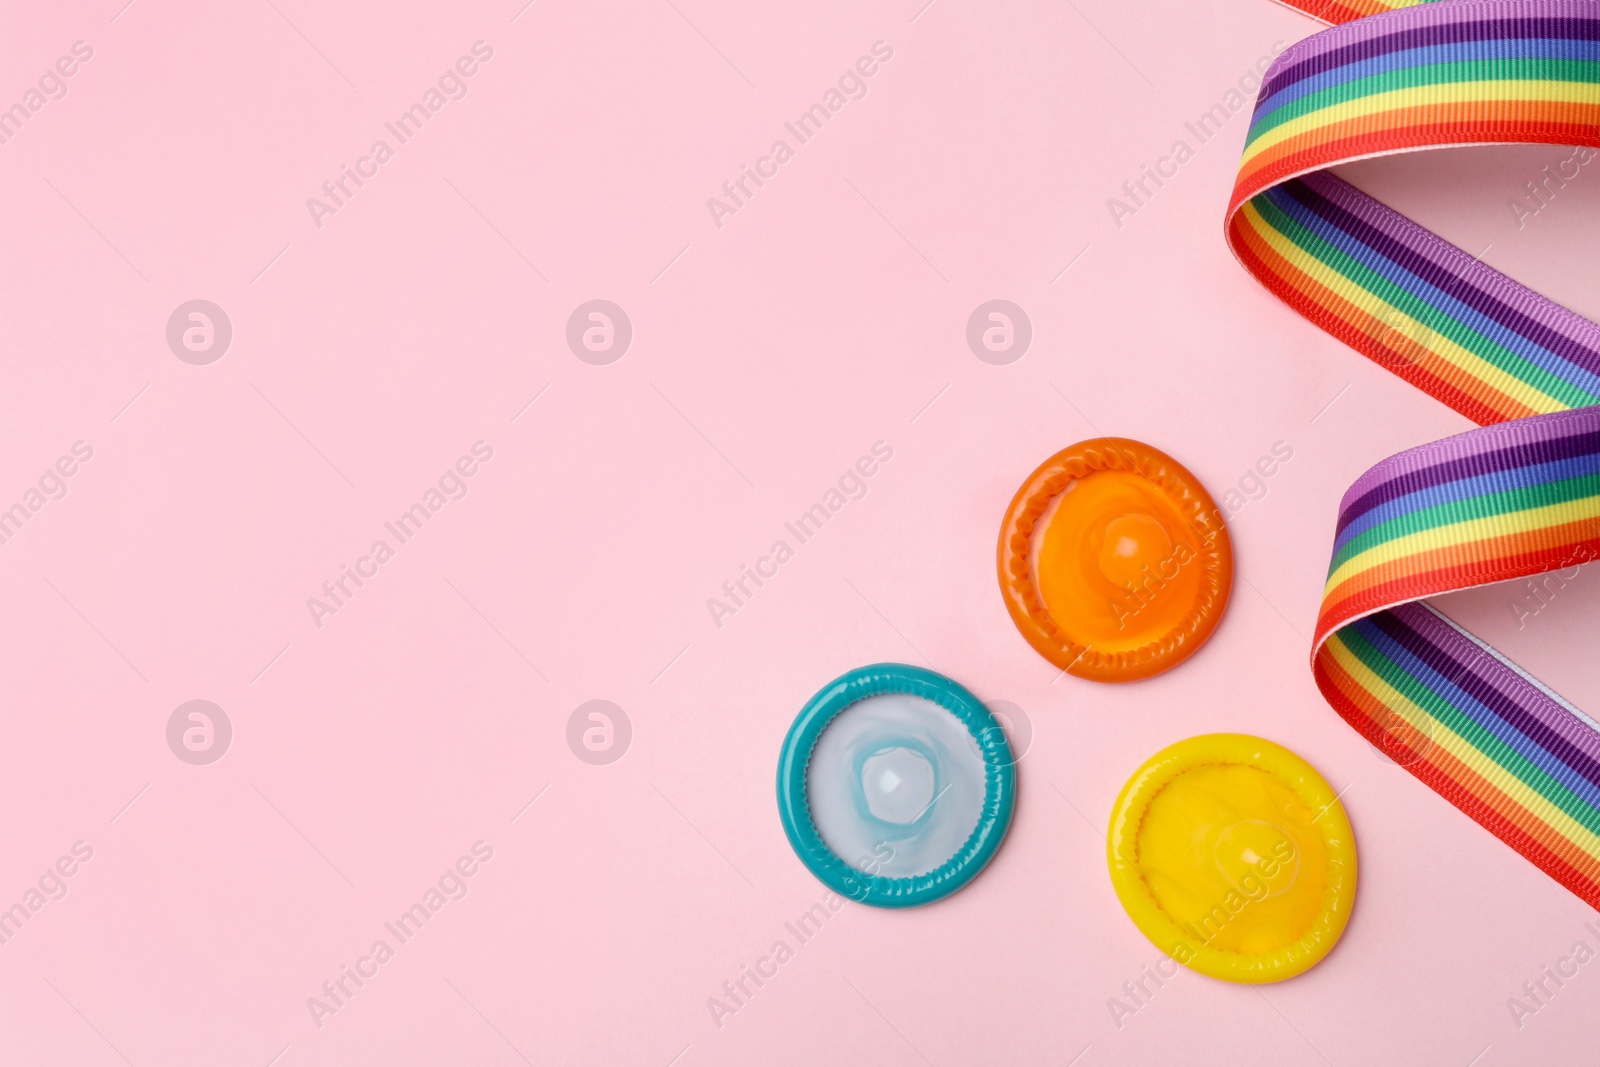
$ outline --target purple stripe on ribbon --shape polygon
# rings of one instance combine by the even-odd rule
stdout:
[[[1589,727],[1425,607],[1409,603],[1370,617],[1369,621],[1427,665],[1489,709],[1510,726],[1593,785],[1600,787],[1600,737]]]
[[[1475,260],[1344,181],[1324,172],[1283,184],[1282,191],[1358,241],[1491,320],[1590,373],[1600,375],[1600,328]],[[1556,311],[1559,325],[1537,321],[1529,311]]]
[[[1600,407],[1557,413],[1562,416],[1585,415],[1582,419],[1561,419],[1545,433],[1544,426],[1524,427],[1523,423],[1558,418],[1551,414],[1475,430],[1398,454],[1371,469],[1353,486],[1342,501],[1335,534],[1336,541],[1350,524],[1375,507],[1420,490],[1468,478],[1600,453]],[[1502,428],[1518,427],[1538,433],[1514,435],[1524,439],[1507,442],[1506,435],[1489,433]]]
[[[1586,0],[1516,0],[1512,2],[1478,3],[1460,2],[1438,3],[1369,15],[1322,32],[1286,51],[1268,71],[1259,96],[1263,99],[1302,79],[1385,54],[1432,45],[1483,40],[1531,39],[1600,40],[1600,6]]]

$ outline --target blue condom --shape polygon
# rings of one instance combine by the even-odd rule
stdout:
[[[780,815],[792,848],[817,878],[842,897],[879,907],[911,907],[941,899],[966,885],[993,857],[1009,826],[1015,805],[1015,759],[1001,726],[985,706],[963,686],[933,671],[903,664],[877,664],[852,670],[825,686],[801,710],[783,743],[776,780]]]

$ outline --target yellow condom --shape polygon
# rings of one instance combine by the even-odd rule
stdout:
[[[1163,953],[1199,972],[1230,981],[1262,983],[1293,977],[1320,961],[1344,933],[1356,887],[1356,858],[1351,826],[1332,788],[1313,768],[1293,752],[1261,738],[1238,734],[1209,734],[1179,742],[1157,753],[1131,777],[1114,804],[1108,839],[1108,862],[1115,892],[1134,923]]]

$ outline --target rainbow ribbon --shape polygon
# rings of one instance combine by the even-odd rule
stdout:
[[[1290,0],[1290,6],[1335,25],[1285,51],[1264,76],[1225,227],[1235,257],[1270,291],[1317,325],[1475,421],[1483,427],[1398,454],[1368,471],[1344,496],[1313,646],[1311,667],[1325,699],[1357,730],[1451,802],[1587,902],[1600,908],[1600,725],[1424,602],[1427,596],[1568,568],[1600,557],[1600,406],[1600,327],[1500,274],[1326,171],[1327,167],[1379,154],[1492,142],[1600,146],[1600,0]]]

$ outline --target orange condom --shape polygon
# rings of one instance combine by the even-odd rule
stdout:
[[[1100,681],[1130,681],[1166,671],[1191,655],[1211,636],[1230,598],[1233,551],[1221,512],[1196,478],[1173,458],[1148,445],[1122,438],[1096,438],[1066,448],[1041,464],[1020,487],[1007,510],[998,545],[999,582],[1009,613],[1024,637],[1042,656],[1071,674]]]

